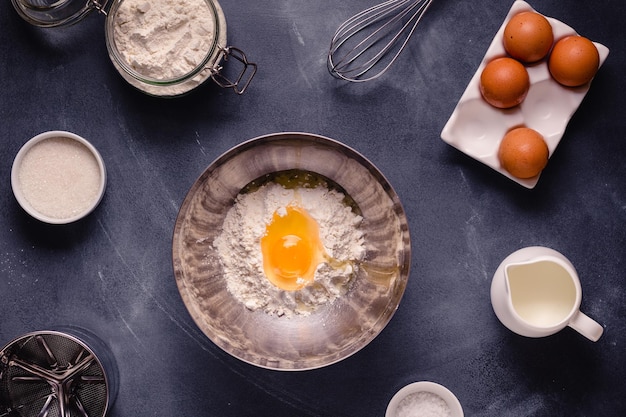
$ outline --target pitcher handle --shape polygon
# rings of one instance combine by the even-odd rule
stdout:
[[[568,326],[572,328],[587,338],[594,342],[598,340],[601,336],[604,330],[602,326],[598,323],[582,312],[578,311],[570,320]]]

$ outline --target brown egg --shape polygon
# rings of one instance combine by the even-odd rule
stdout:
[[[486,65],[481,74],[479,88],[484,99],[493,106],[499,108],[508,108],[513,107],[521,103],[527,95],[530,84],[529,77],[525,67],[517,60],[507,57],[493,59]]]
[[[589,82],[595,75],[599,67],[599,53],[593,42],[586,38],[578,35],[574,35],[563,38],[556,42],[549,58],[548,65],[551,75],[556,81],[565,86],[574,87],[583,85]]]
[[[552,26],[545,17],[536,12],[526,11],[514,15],[505,26],[503,40],[504,47],[508,54],[514,58],[527,63],[535,62],[545,57],[551,49],[554,40]]]
[[[505,135],[500,144],[498,152],[498,157],[503,168],[515,177],[524,179],[535,177],[544,169],[547,164],[549,156],[549,150],[543,136],[535,130],[525,127],[519,127],[511,130]]]

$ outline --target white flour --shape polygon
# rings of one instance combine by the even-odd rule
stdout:
[[[205,0],[125,0],[120,6],[115,16],[114,25],[114,37],[116,46],[122,57],[135,71],[144,76],[162,80],[168,80],[185,75],[198,66],[210,50],[214,39],[215,19]]]
[[[313,283],[298,291],[284,291],[273,285],[265,276],[263,270],[263,259],[260,247],[260,241],[273,214],[276,210],[296,201],[317,221],[320,229],[320,237],[329,256],[339,261],[361,261],[365,254],[364,237],[359,228],[362,218],[354,213],[343,201],[345,195],[325,187],[287,189],[276,183],[268,183],[255,191],[239,195],[234,205],[227,214],[222,231],[213,243],[219,254],[229,291],[250,310],[262,310],[269,314],[281,316],[290,316],[294,314],[306,315],[321,305],[331,302],[346,293],[357,266],[354,262],[347,262],[341,267],[332,267],[325,263],[318,266]]]

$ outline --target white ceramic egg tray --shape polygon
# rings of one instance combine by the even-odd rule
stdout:
[[[522,11],[536,11],[526,2],[519,0],[514,2],[503,23],[494,38],[478,68],[441,133],[441,138],[447,143],[529,189],[535,188],[540,175],[527,179],[521,179],[514,177],[501,167],[497,155],[500,142],[507,131],[514,127],[523,125],[537,131],[543,135],[551,157],[565,131],[567,124],[587,93],[591,83],[575,88],[562,86],[553,79],[549,72],[546,58],[533,65],[526,65],[531,84],[525,100],[519,105],[510,109],[500,109],[493,107],[484,101],[479,90],[480,76],[486,64],[497,57],[506,56],[502,40],[505,27],[511,17]],[[552,27],[555,41],[569,35],[577,34],[571,27],[555,19],[546,16]],[[599,54],[601,66],[609,54],[608,48],[601,44],[594,42]]]

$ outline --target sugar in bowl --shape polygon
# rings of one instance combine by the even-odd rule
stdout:
[[[174,97],[186,94],[210,78],[221,87],[231,88],[238,94],[243,94],[256,72],[256,64],[248,61],[246,55],[238,48],[227,46],[226,18],[217,0],[188,0],[183,2],[170,0],[12,0],[15,9],[24,20],[38,27],[58,27],[76,23],[95,10],[106,16],[105,32],[108,54],[115,68],[128,83],[146,94],[161,97]],[[231,58],[241,63],[241,70],[233,77],[225,77],[223,64]]]
[[[15,157],[11,173],[11,185],[16,199],[22,208],[33,217],[47,224],[68,224],[79,220],[91,213],[98,205],[102,199],[106,188],[107,177],[104,162],[100,154],[92,144],[82,137],[73,133],[64,131],[48,131],[37,135],[25,143]]]

